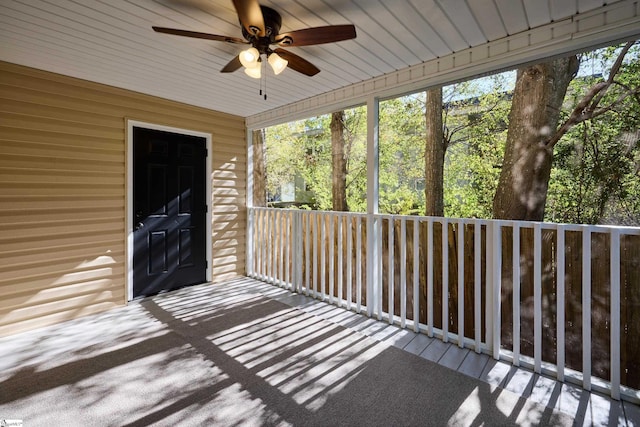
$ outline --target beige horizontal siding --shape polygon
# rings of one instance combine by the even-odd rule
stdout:
[[[126,160],[126,119],[204,132],[212,134],[212,191],[213,281],[222,281],[244,273],[246,218],[245,188],[247,165],[244,124],[242,118],[0,61],[0,336],[38,327],[101,311],[126,303],[126,244],[125,240]]]

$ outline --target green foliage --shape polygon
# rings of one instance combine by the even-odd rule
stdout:
[[[447,149],[445,157],[444,190],[444,199],[445,215],[449,217],[480,218],[491,218],[493,196],[496,191],[505,144],[512,85],[514,76],[512,71],[445,87],[443,93],[445,98],[444,109],[445,138],[447,139]]]
[[[379,120],[379,177],[380,189],[379,208],[381,213],[400,214],[420,214],[424,212],[424,151],[425,125],[424,121],[425,99],[424,93],[421,93],[387,100],[380,103]]]
[[[640,48],[636,44],[628,54],[614,84],[599,103],[600,107],[610,107],[603,113],[571,129],[556,145],[546,208],[546,220],[560,222],[640,225],[640,95],[623,96],[640,88]],[[446,216],[490,218],[504,151],[515,72],[507,72],[443,87],[443,114],[445,147],[444,202]],[[379,145],[380,212],[394,214],[423,214],[424,208],[425,93],[421,92],[380,102]],[[331,209],[331,149],[330,114],[267,128],[266,133],[267,188],[272,199],[282,192],[282,187],[302,178],[305,186],[296,190],[297,206],[327,210]],[[347,201],[350,212],[366,211],[366,107],[357,107],[345,111],[345,155],[347,159]],[[614,46],[582,54],[580,72],[570,85],[561,114],[561,123],[593,85],[606,79],[621,47]]]
[[[267,128],[265,133],[266,145],[267,188],[270,202],[278,202],[282,196],[282,188],[296,182],[304,184],[296,187],[295,206],[324,210],[332,210],[331,144],[330,115],[323,115],[303,120],[283,124]],[[345,110],[345,151],[347,158],[347,189],[348,205],[351,211],[364,211],[366,207],[366,110],[362,107]]]
[[[640,99],[637,95],[623,97],[631,90],[640,88],[640,77],[639,46],[635,45],[626,56],[626,61],[615,78],[615,83],[603,98],[599,107],[609,109],[604,113],[571,129],[556,146],[546,212],[547,221],[574,223],[640,225],[640,129]],[[619,51],[620,47],[609,47],[584,54],[581,60],[581,75],[572,82],[566,101],[567,107],[564,112],[565,116],[593,85],[609,77],[608,72]]]

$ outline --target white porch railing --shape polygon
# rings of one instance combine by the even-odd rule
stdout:
[[[640,227],[591,226],[513,221],[482,220],[256,208],[248,208],[249,228],[247,274],[251,277],[361,313],[466,347],[557,378],[610,394],[615,399],[639,400],[640,321],[635,313],[640,312]]]

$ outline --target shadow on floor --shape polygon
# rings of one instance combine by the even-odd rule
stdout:
[[[570,417],[505,390],[451,370],[363,334],[270,298],[261,293],[262,285],[247,278],[216,286],[203,285],[147,299],[107,313],[0,340],[0,418],[21,419],[29,426],[58,424],[69,425],[141,426],[152,425],[293,425],[315,426],[340,425],[358,426],[419,425],[572,425]]]

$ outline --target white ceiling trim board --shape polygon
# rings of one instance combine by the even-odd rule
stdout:
[[[600,46],[609,42],[640,37],[640,6],[636,0],[623,0],[594,11],[575,16],[482,45],[465,50],[375,78],[348,86],[246,118],[247,129],[255,129],[326,113],[366,103],[368,97],[374,96],[382,98],[395,96],[502,70],[547,58]]]

